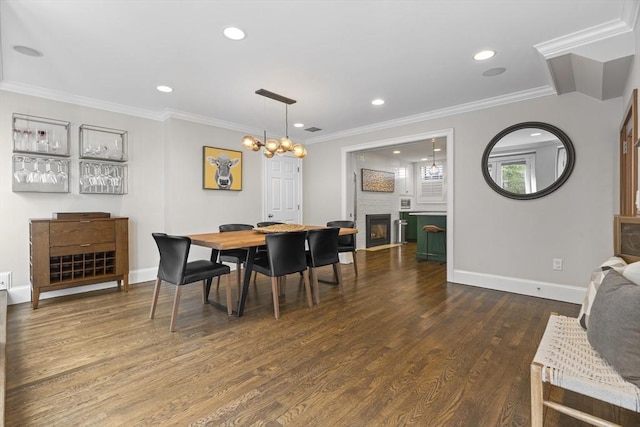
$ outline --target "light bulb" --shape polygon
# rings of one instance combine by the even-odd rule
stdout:
[[[292,151],[294,155],[295,156],[299,158],[304,158],[306,155],[306,150],[304,146],[300,144],[294,144],[292,147]]]
[[[287,137],[280,139],[280,147],[287,151],[291,150],[293,143],[288,137]]]
[[[248,136],[244,136],[242,140],[242,145],[247,148],[253,148],[254,144],[256,144],[257,141],[256,138],[246,135]]]
[[[266,149],[265,147],[264,154],[266,158],[270,158],[274,157],[274,153],[266,150]]]
[[[265,144],[265,149],[270,152],[273,153],[277,150],[278,150],[280,146],[280,142],[278,140],[274,139],[267,139],[266,143]]]
[[[430,171],[431,175],[434,175],[438,173],[439,171],[439,170],[438,166],[434,162],[432,166],[430,167]]]

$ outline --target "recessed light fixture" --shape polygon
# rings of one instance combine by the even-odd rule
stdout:
[[[442,150],[440,148],[436,148],[432,151],[438,152]]]
[[[475,54],[473,57],[474,60],[480,61],[489,59],[495,56],[496,52],[492,50],[484,50]]]
[[[13,49],[18,52],[25,55],[35,57],[39,57],[43,56],[42,52],[32,48],[20,45],[14,45]]]
[[[534,137],[536,136],[540,136],[543,134],[539,132],[534,133],[530,134],[530,136]]]
[[[377,106],[383,105],[386,102],[383,99],[379,98],[372,100],[371,103],[372,105]]]
[[[429,159],[425,158],[421,158],[421,161],[426,161]]]
[[[245,32],[239,28],[235,27],[228,27],[224,28],[223,33],[228,39],[238,41],[244,39],[246,36]]]
[[[498,68],[493,68],[485,71],[485,72],[482,73],[483,76],[490,77],[499,75],[505,72],[506,70],[506,68],[502,67],[496,67]]]
[[[297,128],[303,128],[304,126],[304,124],[302,123],[295,123],[293,126]]]
[[[395,150],[394,149],[393,154],[399,154],[402,153],[398,150]]]
[[[165,85],[158,85],[156,89],[161,92],[168,93],[169,93],[173,92],[173,88],[170,87]]]

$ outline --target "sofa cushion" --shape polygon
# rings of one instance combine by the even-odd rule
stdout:
[[[640,287],[627,279],[615,270],[610,270],[604,278],[594,299],[589,318],[587,333],[588,340],[594,349],[626,380],[640,387]]]
[[[584,329],[588,329],[588,322],[591,308],[598,289],[607,271],[614,269],[619,272],[623,272],[627,266],[627,264],[622,258],[613,256],[601,264],[600,267],[593,271],[587,289],[584,300],[577,318],[579,323]]]

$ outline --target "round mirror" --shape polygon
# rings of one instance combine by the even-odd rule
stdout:
[[[525,122],[508,127],[496,135],[487,146],[482,157],[482,172],[487,183],[497,192],[506,197],[523,200],[534,199],[547,195],[558,189],[568,178],[572,172],[575,161],[575,151],[570,139],[565,133],[556,127],[549,124],[538,122]]]

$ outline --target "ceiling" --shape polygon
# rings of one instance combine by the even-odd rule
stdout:
[[[261,136],[263,128],[277,137],[285,134],[285,104],[254,94],[261,87],[298,101],[288,107],[289,136],[295,141],[313,143],[453,112],[580,89],[569,80],[581,62],[574,59],[553,60],[573,53],[603,66],[633,54],[632,30],[638,7],[638,0],[541,0],[317,1],[61,0],[57,1],[3,0],[0,4],[1,72],[0,89],[46,97],[159,120],[175,117],[207,123]],[[221,33],[226,26],[238,26],[247,33],[243,41],[228,40]],[[493,49],[498,53],[487,61],[475,61],[471,56],[483,49]],[[17,44],[41,51],[42,57],[26,56],[13,49]],[[482,72],[500,67],[507,69],[503,74],[486,77]],[[169,85],[175,90],[169,94],[156,91],[156,85]],[[373,98],[384,98],[384,106],[372,106]],[[312,133],[303,129],[311,126],[323,129]],[[305,123],[302,129],[292,128],[295,122]],[[559,90],[556,86],[560,82],[570,81]],[[608,97],[617,93],[607,89]]]

